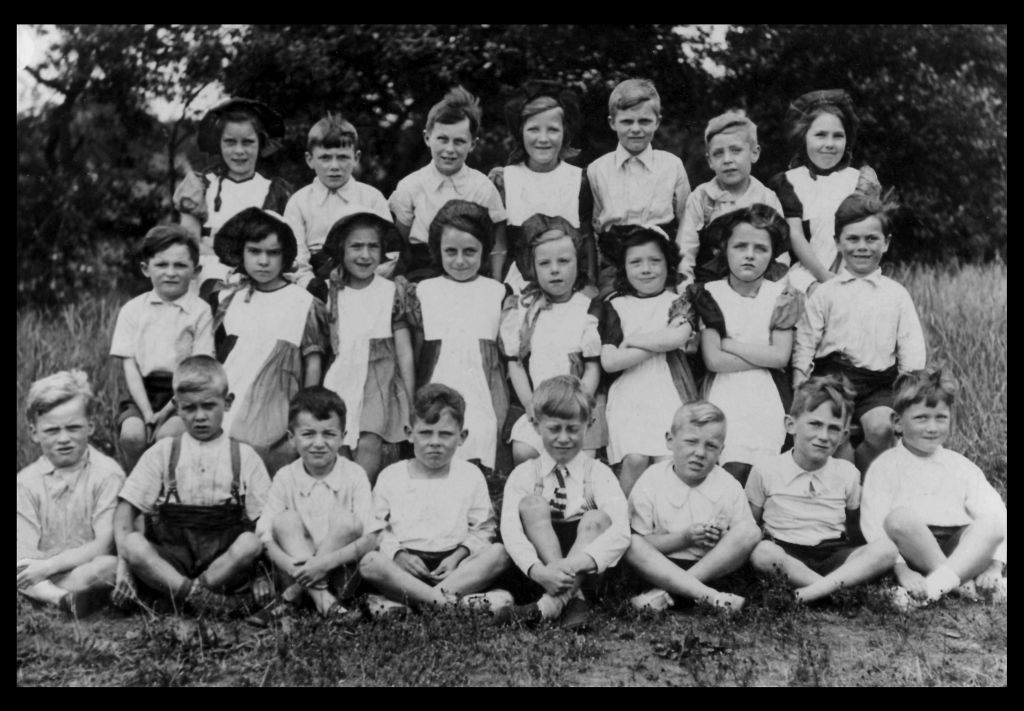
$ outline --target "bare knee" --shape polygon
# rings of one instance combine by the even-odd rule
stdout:
[[[762,531],[756,524],[750,523],[744,523],[730,529],[731,536],[736,540],[737,544],[749,550],[753,549],[762,540]]]
[[[359,572],[365,578],[371,580],[378,580],[382,575],[383,568],[386,564],[386,558],[378,551],[372,551],[363,556],[359,563]]]
[[[519,512],[522,520],[535,520],[541,518],[550,518],[550,507],[548,503],[542,496],[536,495],[529,495],[522,498],[519,503]]]
[[[634,454],[627,454],[623,459],[622,465],[624,469],[627,468],[633,471],[640,471],[646,468],[650,462],[650,458],[644,455]]]
[[[778,545],[770,541],[761,541],[753,550],[750,556],[751,565],[757,570],[761,572],[775,572],[780,566],[786,554]]]
[[[486,559],[494,564],[500,566],[503,570],[511,565],[511,559],[502,543],[492,543],[480,553],[487,558]]]
[[[263,552],[263,545],[259,538],[252,532],[244,532],[237,537],[230,549],[233,556],[238,560],[247,564],[253,562]]]
[[[1000,542],[1007,537],[1007,517],[1005,512],[995,515],[990,515],[979,517],[970,526],[978,530],[988,539],[994,542]]]
[[[119,436],[119,442],[124,449],[136,452],[143,450],[146,445],[146,434],[144,421],[136,417],[132,417],[123,421]]]
[[[331,533],[332,537],[349,542],[361,536],[363,531],[361,523],[349,514],[342,513],[336,515],[330,522],[329,529]]]
[[[606,530],[611,524],[611,519],[605,512],[598,510],[590,510],[585,513],[580,520],[579,529],[589,533],[598,534]]]
[[[890,414],[892,411],[888,408],[876,408],[863,415],[860,421],[865,441],[874,446],[884,448],[890,446],[893,439],[893,426]]]
[[[304,526],[297,512],[293,510],[287,510],[281,512],[275,516],[272,522],[272,530],[275,540],[280,541],[286,537],[297,533],[301,535],[304,531]]]
[[[907,536],[920,531],[924,524],[918,515],[910,509],[906,507],[896,507],[889,512],[883,523],[883,527],[886,534],[893,539]]]
[[[142,533],[138,531],[133,531],[124,537],[119,546],[119,553],[131,566],[135,566],[143,562],[148,555],[153,549]]]

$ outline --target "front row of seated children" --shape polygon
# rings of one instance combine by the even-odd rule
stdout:
[[[272,484],[256,451],[224,434],[222,421],[233,400],[223,366],[204,355],[186,358],[173,374],[174,401],[186,433],[161,440],[145,454],[125,482],[116,464],[89,446],[91,391],[81,371],[61,372],[32,384],[28,405],[29,430],[44,456],[18,474],[18,592],[82,618],[109,600],[119,605],[158,600],[206,614],[257,613],[249,619],[259,625],[308,598],[322,615],[353,621],[359,614],[344,607],[358,591],[367,592],[370,612],[385,615],[456,604],[489,609],[499,622],[564,618],[567,628],[583,625],[600,577],[623,558],[653,588],[631,599],[637,608],[663,609],[683,598],[731,613],[743,608],[744,598],[719,589],[748,559],[758,571],[781,573],[803,603],[881,576],[896,566],[895,603],[902,608],[921,606],[952,591],[974,596],[982,588],[1005,600],[1006,508],[976,465],[942,447],[949,434],[953,387],[932,373],[901,376],[895,400],[895,424],[904,441],[878,459],[863,485],[865,545],[856,545],[861,492],[858,474],[850,463],[831,457],[846,436],[852,410],[844,380],[812,377],[798,388],[785,424],[795,447],[754,465],[743,493],[737,480],[716,464],[728,435],[725,414],[711,402],[693,401],[677,410],[666,438],[672,457],[645,470],[627,501],[608,466],[581,453],[586,430],[593,418],[593,399],[574,376],[557,376],[540,383],[533,395],[533,422],[544,451],[519,465],[506,481],[500,530],[503,543],[495,542],[495,517],[482,472],[453,454],[466,438],[464,400],[453,388],[433,383],[417,392],[408,429],[415,457],[384,469],[372,493],[365,470],[340,456],[348,414],[340,396],[319,386],[302,390],[291,402],[288,434],[301,459],[279,470]],[[514,607],[511,593],[492,587],[509,576],[512,563],[530,580],[532,601]],[[264,549],[273,565],[279,596],[257,568]]]

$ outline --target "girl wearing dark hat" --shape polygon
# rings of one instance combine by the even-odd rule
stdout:
[[[215,166],[207,172],[189,171],[173,195],[173,204],[180,214],[180,223],[200,238],[202,271],[200,276],[202,280],[225,278],[228,268],[210,255],[214,236],[228,219],[246,207],[259,207],[283,214],[291,189],[284,180],[266,178],[256,171],[258,159],[274,152],[277,147],[273,140],[284,136],[284,123],[276,112],[261,102],[238,98],[223,102],[209,111],[199,123],[197,139],[198,147],[204,153],[215,158]]]
[[[235,271],[229,273],[228,284],[211,295],[216,356],[223,364],[235,402],[224,418],[223,429],[231,436],[256,448],[271,474],[297,456],[287,437],[289,402],[300,388],[320,383],[323,358],[327,350],[326,315],[323,303],[304,289],[281,276],[292,267],[297,251],[294,233],[279,215],[254,207],[245,208],[226,222],[216,236],[213,249],[222,262]]]
[[[880,192],[880,184],[874,170],[866,165],[859,168],[851,167],[859,122],[848,94],[842,90],[820,90],[804,94],[791,104],[787,118],[789,125],[789,138],[795,151],[788,170],[775,176],[769,183],[779,197],[789,226],[792,251],[799,261],[789,272],[790,284],[802,291],[808,291],[814,284],[826,281],[838,272],[840,259],[834,238],[834,217],[836,208],[847,196],[856,191],[877,196]]]
[[[400,276],[393,281],[376,274],[388,235],[395,228],[391,222],[373,212],[357,212],[338,219],[328,232],[321,253],[330,261],[321,268],[329,274],[322,295],[327,304],[331,349],[335,357],[324,376],[324,386],[339,394],[346,404],[348,413],[344,445],[349,447],[357,464],[363,467],[373,485],[381,468],[382,443],[405,442],[415,378],[414,357],[406,309],[408,282]]]
[[[508,214],[507,231],[508,245],[515,259],[504,280],[518,293],[524,286],[521,235],[524,223],[531,215],[540,214],[561,217],[580,233],[586,259],[579,265],[581,273],[588,278],[588,283],[596,283],[596,251],[592,235],[593,198],[584,170],[565,161],[578,155],[579,151],[570,145],[579,124],[579,111],[575,95],[551,81],[536,81],[525,84],[505,106],[506,120],[514,145],[509,157],[509,164],[502,169],[493,171],[491,177],[501,195]]]

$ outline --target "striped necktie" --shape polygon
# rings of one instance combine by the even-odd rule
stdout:
[[[553,499],[551,502],[552,519],[559,520],[564,520],[567,506],[567,493],[565,487],[565,477],[568,473],[564,466],[560,465],[556,465],[553,472],[557,480],[557,485],[554,490]]]

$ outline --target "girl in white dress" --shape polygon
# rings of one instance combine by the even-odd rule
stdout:
[[[784,250],[788,229],[783,217],[768,205],[756,204],[721,216],[718,225],[722,248],[729,270],[728,277],[705,284],[707,296],[696,295],[700,285],[690,291],[691,299],[702,318],[701,351],[709,372],[703,384],[704,397],[725,412],[727,420],[726,441],[718,461],[744,485],[753,463],[760,457],[779,454],[785,439],[784,418],[786,410],[777,382],[786,387],[784,371],[790,359],[793,340],[793,314],[789,313],[788,327],[781,327],[779,320],[786,282],[765,280],[765,274],[772,261]]]
[[[561,217],[580,233],[583,249],[578,268],[591,285],[596,283],[596,250],[592,234],[593,197],[584,170],[565,161],[579,155],[579,150],[571,147],[571,140],[579,124],[579,111],[575,94],[549,81],[535,81],[525,85],[505,106],[506,121],[514,143],[507,166],[493,170],[489,175],[501,194],[508,216],[506,231],[509,249],[514,258],[504,280],[518,293],[526,286],[525,272],[529,263],[522,233],[526,219],[536,214]]]
[[[606,414],[608,426],[608,458],[610,463],[621,463],[620,483],[627,496],[642,472],[655,460],[669,456],[665,437],[675,412],[681,405],[697,397],[697,388],[686,360],[685,351],[696,351],[695,316],[687,300],[669,289],[675,285],[680,257],[677,245],[657,226],[631,226],[618,231],[621,250],[615,257],[618,274],[616,288],[602,304],[599,326],[602,341],[601,366],[615,378],[609,389]]]
[[[408,315],[412,326],[416,360],[416,384],[421,387],[428,383],[440,383],[456,389],[466,401],[465,425],[469,435],[455,453],[458,458],[477,461],[490,470],[494,467],[498,434],[502,429],[509,405],[506,379],[497,342],[503,303],[511,291],[506,285],[478,273],[493,246],[493,224],[486,208],[464,200],[450,200],[440,209],[429,227],[428,244],[433,259],[445,274],[410,285]]]
[[[859,122],[849,96],[842,90],[820,90],[804,94],[791,104],[787,118],[790,139],[795,151],[788,170],[773,177],[768,184],[776,193],[783,207],[783,213],[789,225],[792,250],[797,259],[789,273],[789,282],[798,290],[809,293],[815,284],[826,281],[838,272],[841,259],[834,240],[834,218],[836,209],[847,196],[856,191],[877,196],[882,191],[876,173],[870,166],[852,167],[853,151]]]
[[[335,358],[325,373],[324,385],[341,396],[347,407],[346,435],[344,442],[374,484],[381,467],[382,444],[405,441],[414,384],[414,361],[411,338],[405,312],[407,283],[401,276],[391,281],[375,273],[381,261],[385,239],[393,224],[371,212],[357,212],[339,219],[325,237],[323,253],[330,257],[330,275],[326,282],[314,279],[308,290],[326,302],[330,327],[330,345]]]
[[[224,365],[233,401],[225,416],[223,428],[233,437],[254,447],[263,459],[271,476],[282,466],[296,458],[296,453],[287,436],[289,401],[303,387],[319,384],[326,339],[326,316],[323,303],[304,289],[286,280],[281,274],[293,265],[297,250],[294,234],[280,216],[252,206],[243,210],[228,221],[216,236],[214,247],[217,257],[235,270],[229,283],[211,295],[216,356]]]
[[[280,116],[268,106],[258,101],[238,98],[228,100],[209,110],[198,126],[197,143],[200,151],[215,158],[215,166],[209,171],[189,171],[175,191],[172,201],[179,213],[181,224],[199,238],[201,252],[199,281],[226,280],[231,267],[213,255],[214,236],[229,219],[247,207],[259,207],[283,214],[291,191],[289,184],[281,179],[268,179],[256,171],[258,159],[272,154],[277,148],[275,140],[284,137],[284,124]]]
[[[596,316],[590,313],[591,299],[581,292],[587,277],[578,269],[582,240],[580,233],[565,218],[537,214],[527,219],[522,226],[523,249],[528,258],[525,264],[526,285],[521,294],[508,300],[501,324],[501,342],[508,365],[509,380],[526,413],[515,422],[510,437],[515,465],[538,456],[542,449],[541,438],[534,427],[531,401],[535,387],[552,376],[570,374],[580,378],[584,390],[593,397],[600,380],[600,355],[601,345]],[[603,445],[603,422],[593,422],[584,438],[584,450],[592,451]]]

